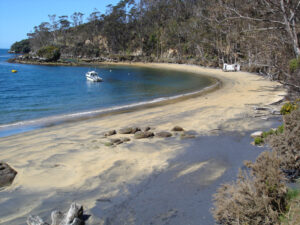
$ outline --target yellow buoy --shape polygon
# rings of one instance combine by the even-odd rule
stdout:
[[[16,70],[11,70],[12,73],[16,73],[18,71]]]

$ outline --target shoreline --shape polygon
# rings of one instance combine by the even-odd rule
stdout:
[[[269,111],[257,109],[265,107],[278,112],[280,106],[272,104],[283,99],[286,92],[280,83],[267,80],[260,76],[244,72],[223,72],[219,70],[189,65],[167,64],[154,64],[135,63],[136,66],[144,66],[154,68],[163,68],[208,75],[218,79],[222,82],[222,87],[212,92],[172,104],[163,105],[130,112],[58,125],[11,136],[0,138],[0,158],[8,163],[17,170],[18,174],[12,186],[0,191],[0,196],[4,195],[6,200],[0,204],[5,209],[0,214],[0,223],[9,224],[23,224],[28,214],[36,214],[49,216],[49,208],[53,209],[53,203],[63,202],[63,206],[58,205],[55,207],[66,207],[74,200],[79,201],[92,216],[88,223],[99,223],[106,218],[101,218],[101,213],[92,213],[101,204],[96,199],[111,199],[111,202],[104,202],[99,210],[113,209],[130,199],[130,189],[144,182],[153,175],[163,173],[174,167],[178,173],[173,176],[167,189],[172,189],[172,183],[185,177],[187,188],[191,185],[197,189],[197,185],[214,188],[224,177],[230,169],[231,165],[226,158],[233,158],[226,151],[222,152],[223,143],[229,151],[231,147],[230,142],[226,141],[214,146],[214,153],[206,152],[204,143],[207,136],[212,138],[220,133],[237,133],[243,137],[253,130],[272,126],[274,122],[267,119],[272,116]],[[118,130],[125,127],[133,126],[144,127],[148,126],[153,127],[154,132],[169,131],[176,125],[195,132],[197,136],[195,140],[182,140],[176,135],[169,139],[161,139],[157,138],[138,140],[133,139],[128,143],[122,144],[112,148],[104,145],[101,136],[104,132],[114,129]],[[173,159],[181,160],[181,156],[187,152],[192,143],[194,147],[190,162],[185,162],[183,167],[182,160],[170,165]],[[18,211],[4,207],[5,202],[18,206]],[[195,183],[191,182],[187,175],[195,175]],[[238,168],[242,161],[233,161],[234,165]],[[238,152],[241,157],[250,153],[243,153],[243,149]],[[110,138],[123,137],[119,134]],[[199,184],[198,174],[203,182]],[[137,195],[143,196],[143,189]],[[162,210],[169,211],[169,207]]]
[[[175,104],[178,102],[186,100],[190,98],[194,98],[202,96],[206,94],[214,91],[222,87],[222,82],[215,78],[210,78],[212,81],[212,85],[206,87],[198,90],[177,95],[174,95],[166,97],[161,97],[146,101],[128,104],[129,105],[114,106],[102,109],[95,109],[88,111],[77,112],[65,114],[57,115],[22,121],[6,124],[0,124],[0,137],[6,137],[14,135],[20,133],[32,131],[38,129],[49,127],[62,124],[67,123],[77,122],[92,119],[98,119],[109,116],[132,112],[149,108],[157,107],[169,104]]]

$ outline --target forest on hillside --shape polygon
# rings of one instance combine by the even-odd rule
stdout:
[[[218,67],[225,63],[239,62],[244,70],[264,74],[273,79],[279,79],[299,90],[300,83],[299,71],[300,63],[299,59],[300,51],[298,36],[299,37],[300,1],[296,0],[149,0],[121,0],[117,5],[108,5],[105,13],[101,13],[96,8],[89,16],[78,12],[73,13],[70,17],[66,15],[58,16],[49,14],[49,21],[34,27],[32,32],[27,34],[28,38],[26,50],[30,49],[31,54],[38,53],[41,48],[40,55],[49,47],[59,49],[61,58],[88,58],[98,60],[108,59],[138,61],[185,63],[207,66]],[[22,53],[22,47],[18,41],[10,49]]]

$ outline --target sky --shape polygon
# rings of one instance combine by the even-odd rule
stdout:
[[[79,12],[84,13],[84,19],[86,19],[92,11],[96,8],[102,13],[106,13],[106,6],[110,4],[115,5],[120,1],[118,0],[0,0],[0,48],[9,48],[15,42],[27,38],[26,34],[32,31],[34,26],[38,25],[42,22],[49,22],[48,14],[55,14],[58,16],[65,15],[69,16],[75,12]]]

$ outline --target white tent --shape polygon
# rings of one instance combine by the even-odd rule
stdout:
[[[238,64],[230,64],[224,63],[223,66],[223,71],[226,72],[236,71],[240,71],[240,65]]]

